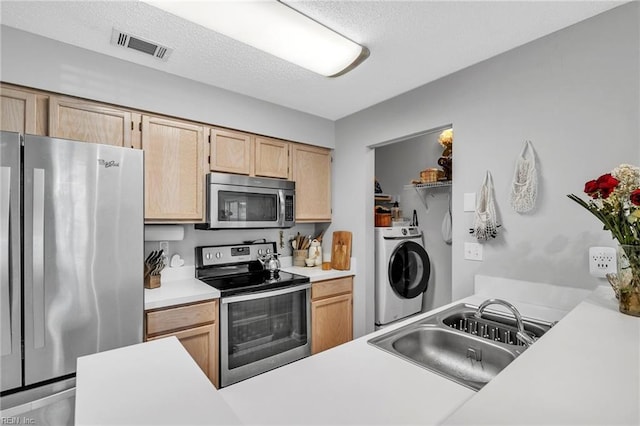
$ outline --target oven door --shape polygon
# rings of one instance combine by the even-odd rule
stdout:
[[[220,378],[221,388],[308,356],[311,352],[310,311],[310,282],[301,285],[259,293],[244,294],[221,299],[220,330]]]

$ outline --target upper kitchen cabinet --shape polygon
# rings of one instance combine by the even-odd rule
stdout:
[[[48,136],[48,122],[47,118],[48,110],[48,96],[43,94],[14,87],[3,84],[0,88],[0,130],[45,136]]]
[[[133,122],[131,112],[127,110],[87,101],[64,97],[51,96],[49,105],[50,109],[49,116],[49,122],[50,136],[76,140],[80,141],[126,147],[139,148],[138,144],[132,141]]]
[[[194,123],[151,116],[143,115],[141,136],[143,149],[145,154],[145,220],[150,221],[175,222],[200,222],[204,220],[203,197],[205,176],[204,163],[205,127]]]
[[[255,136],[255,158],[254,162],[255,166],[255,176],[286,179],[289,177],[289,161],[290,143],[285,141],[259,136]]]
[[[51,96],[49,103],[49,126],[50,136],[92,143],[119,146],[130,148],[139,148],[139,144],[134,142],[132,138],[133,124],[131,111],[115,108],[107,105],[65,97]]]
[[[292,177],[296,184],[296,222],[330,222],[332,213],[331,204],[331,150],[324,148],[300,144],[292,144]]]
[[[212,171],[250,175],[252,171],[252,135],[235,131],[212,128],[210,130],[210,170]]]

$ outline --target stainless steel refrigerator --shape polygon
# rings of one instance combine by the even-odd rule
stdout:
[[[21,421],[33,424],[61,424],[73,422],[76,361],[77,357],[141,342],[143,329],[143,152],[138,150],[0,131],[0,255],[1,383],[0,406],[3,422]]]

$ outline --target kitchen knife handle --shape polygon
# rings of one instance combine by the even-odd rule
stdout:
[[[35,168],[33,172],[33,231],[32,248],[33,252],[32,259],[33,312],[34,328],[34,347],[37,349],[45,346],[44,329],[45,306],[44,305],[44,209],[45,187],[45,170]]]
[[[0,301],[2,304],[0,311],[1,334],[0,355],[9,355],[12,351],[12,327],[11,320],[12,316],[11,309],[12,305],[10,289],[11,275],[10,266],[10,257],[11,243],[9,239],[10,220],[11,184],[11,167],[0,167],[0,242],[1,246],[0,263]]]

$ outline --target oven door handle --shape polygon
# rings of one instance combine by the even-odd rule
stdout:
[[[261,299],[264,298],[277,296],[295,292],[310,289],[311,287],[311,283],[305,283],[305,284],[269,291],[256,293],[252,293],[229,297],[220,299],[222,304],[228,304],[238,302]]]

